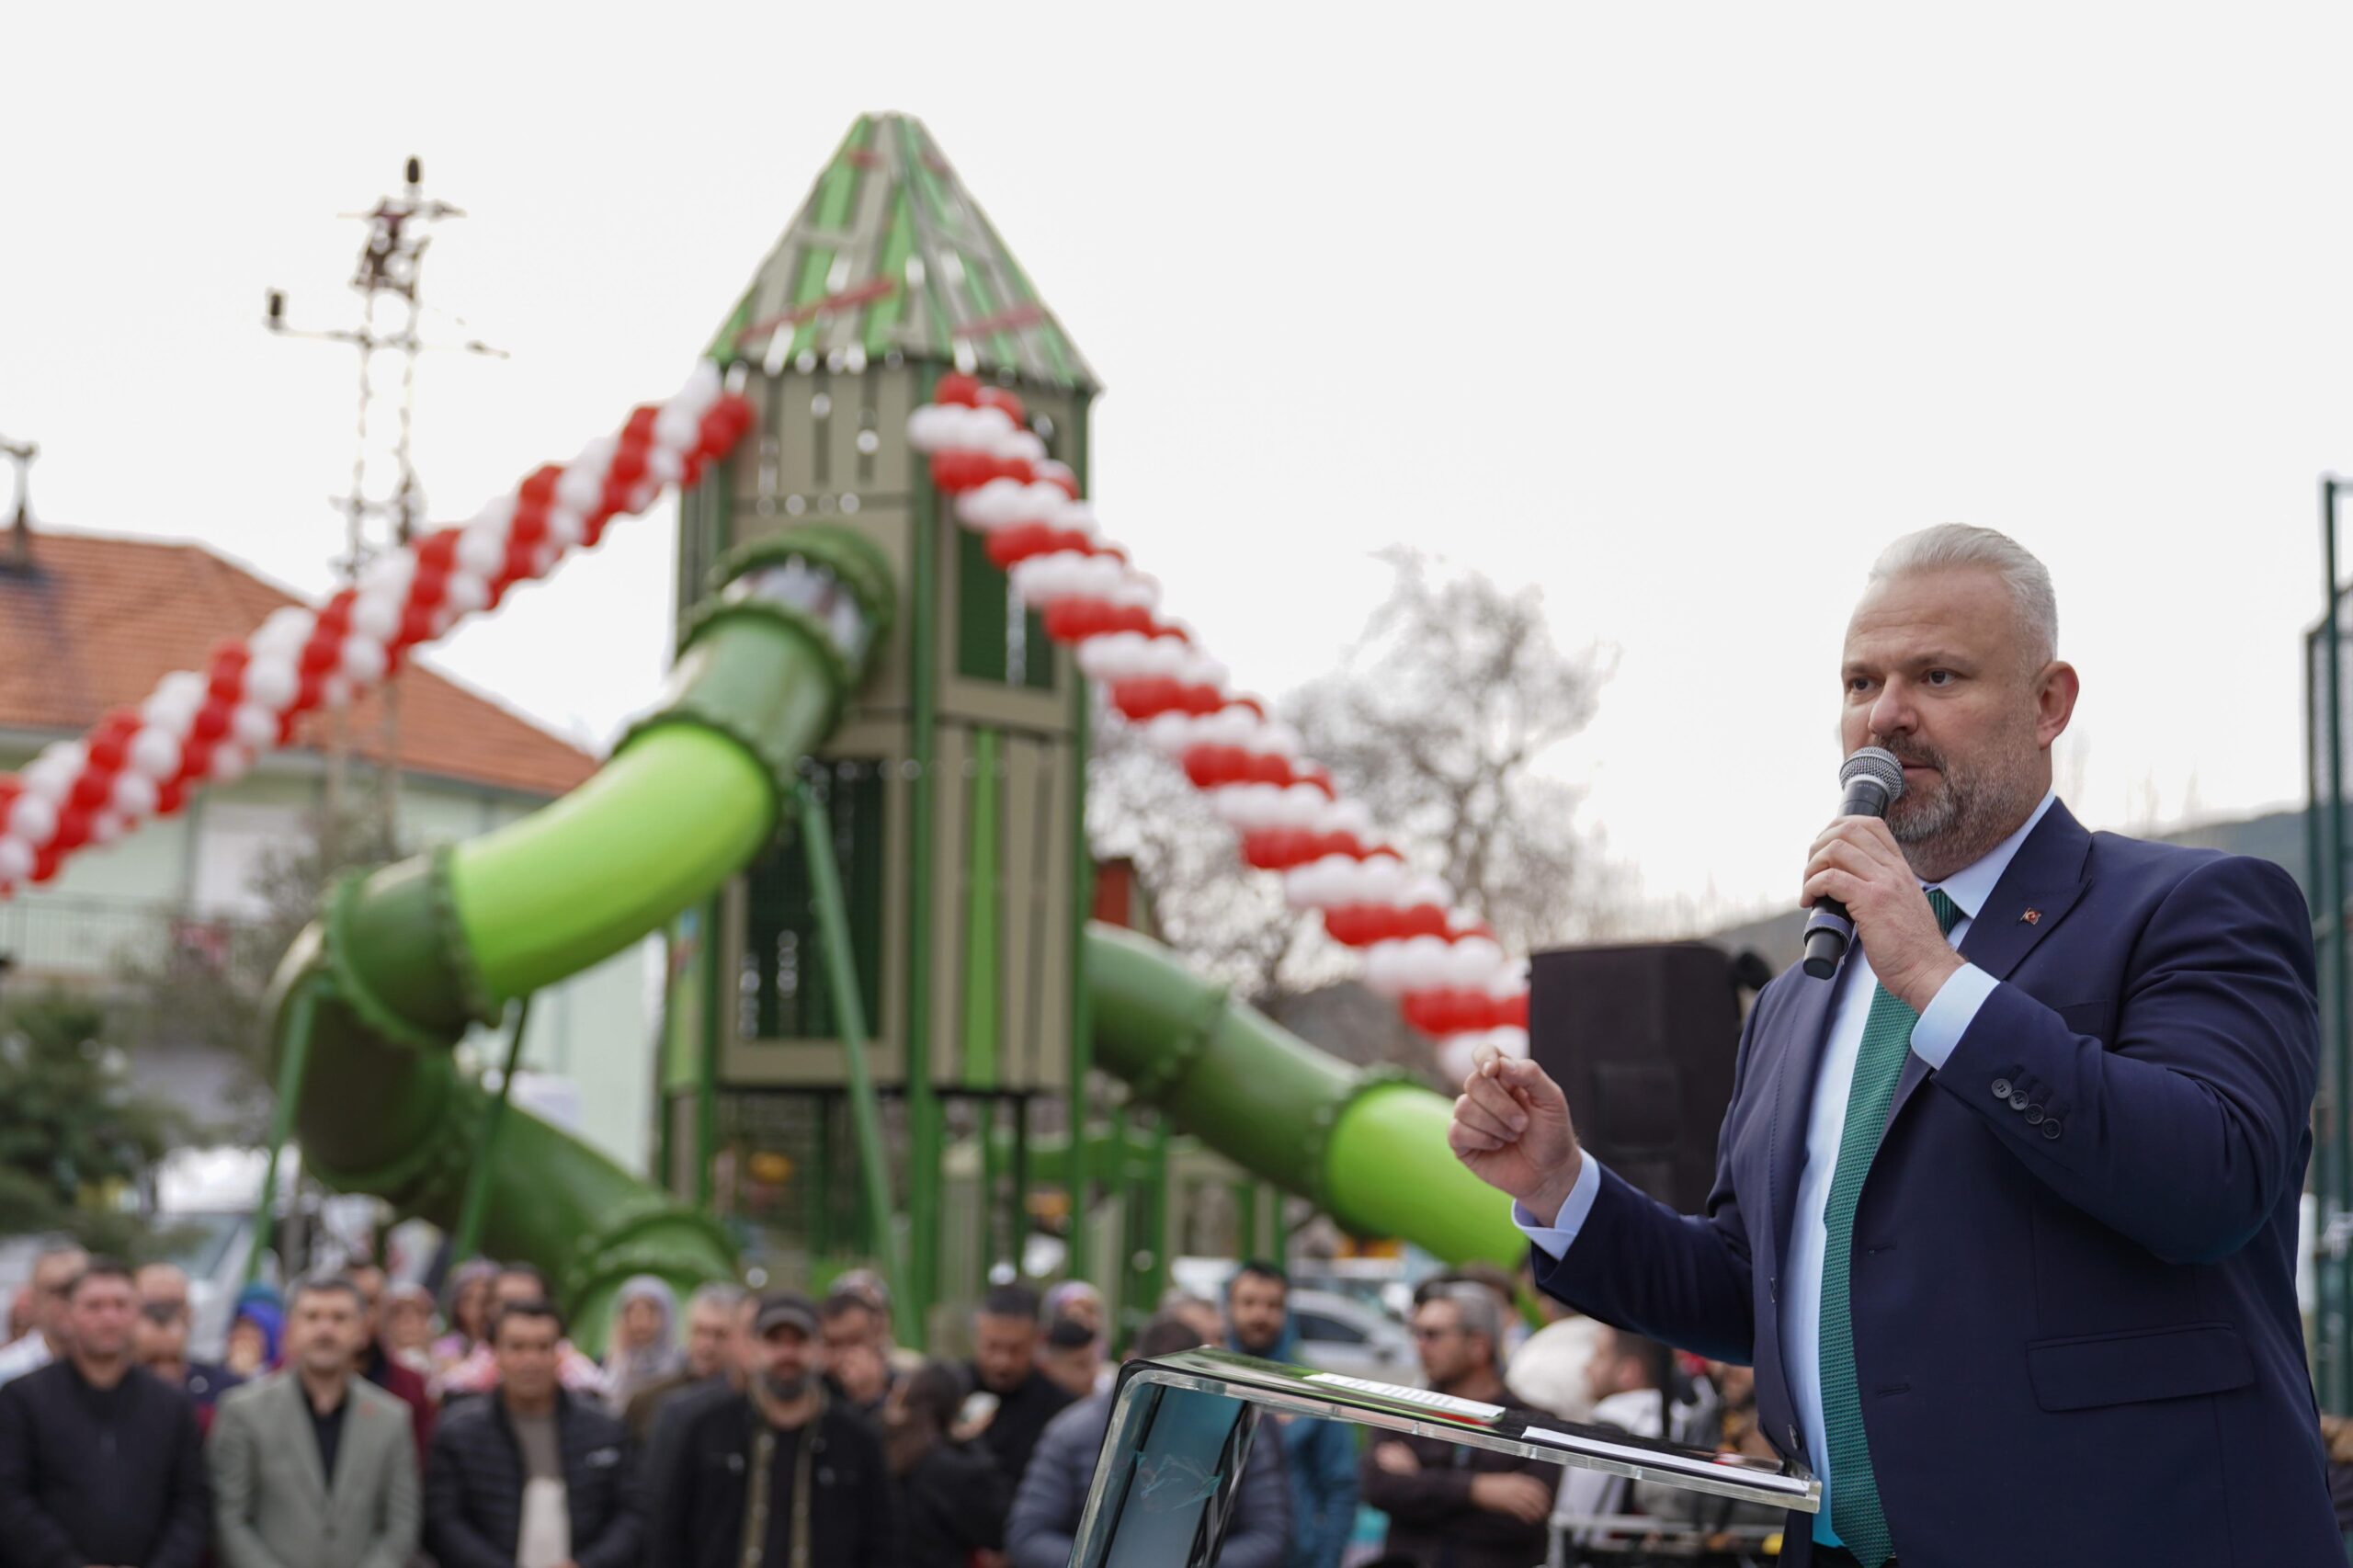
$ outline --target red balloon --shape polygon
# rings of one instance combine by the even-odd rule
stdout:
[[[208,684],[208,693],[212,699],[234,704],[241,697],[244,676],[243,666],[216,667],[211,671]]]
[[[1177,706],[1178,684],[1164,676],[1145,676],[1113,682],[1109,700],[1123,715],[1131,721],[1145,722]]]
[[[59,869],[62,852],[53,841],[37,852],[30,880],[37,883],[48,881],[55,876]]]
[[[87,842],[92,824],[91,810],[77,803],[66,806],[57,813],[56,825],[49,847],[61,853],[69,852]]]
[[[534,575],[538,545],[530,540],[510,537],[499,574],[500,579],[508,584]]]
[[[88,764],[91,771],[109,776],[119,771],[123,765],[127,750],[128,737],[118,732],[103,731],[95,733],[87,747]]]
[[[977,407],[981,385],[977,378],[969,374],[958,372],[942,376],[933,391],[932,401],[937,403]]]
[[[977,406],[1000,408],[1010,417],[1017,426],[1026,425],[1026,412],[1021,399],[1009,390],[992,386],[976,387],[974,401]]]
[[[324,671],[306,670],[301,677],[295,701],[291,706],[295,711],[308,711],[317,709],[325,700],[324,688],[326,676]]]
[[[1529,1022],[1529,993],[1522,992],[1501,999],[1497,1011],[1498,1016],[1494,1027],[1515,1027],[1525,1029]]]
[[[1436,904],[1423,903],[1400,911],[1399,935],[1411,937],[1424,935],[1442,937],[1446,934],[1447,921],[1446,910]]]
[[[169,815],[178,811],[185,802],[185,785],[176,778],[165,782],[158,788],[157,815]]]
[[[961,450],[935,452],[930,460],[934,483],[938,489],[950,493],[960,493],[976,488],[994,475],[994,460],[983,453]]]
[[[659,405],[644,404],[633,409],[624,425],[620,438],[624,445],[634,443],[642,445],[652,442],[661,409]]]
[[[454,564],[454,552],[459,540],[460,529],[453,528],[446,528],[434,532],[416,547],[416,557],[418,563],[417,578],[421,580],[429,571],[438,575],[446,576]]]
[[[509,526],[508,536],[510,542],[516,540],[535,544],[546,539],[549,531],[546,508],[527,504],[518,506]]]
[[[542,510],[552,505],[563,470],[559,465],[546,464],[536,470],[521,483],[517,489],[517,498],[521,505]]]
[[[1287,758],[1274,754],[1249,755],[1244,778],[1248,781],[1286,787],[1292,781],[1290,767]]]
[[[1047,482],[1062,489],[1068,498],[1075,500],[1080,499],[1080,489],[1074,474],[1064,472],[1051,472],[1046,475]]]
[[[994,477],[1011,479],[1026,484],[1033,482],[1035,476],[1031,463],[1026,459],[1013,458],[994,460],[995,469]]]
[[[215,699],[205,703],[199,710],[191,725],[191,733],[206,742],[216,742],[229,730],[232,714],[232,705]]]
[[[647,455],[643,446],[629,444],[626,439],[616,454],[608,469],[610,475],[631,484],[644,477],[647,471]]]
[[[412,604],[404,610],[394,646],[404,647],[429,640],[433,634],[435,607],[423,604]]]
[[[92,731],[92,756],[97,756],[97,746],[111,742],[119,744],[125,743],[142,727],[144,721],[134,709],[116,708],[106,712]],[[105,765],[110,769],[119,768],[120,765],[119,760]]]
[[[103,807],[112,794],[113,775],[103,772],[84,772],[76,778],[69,795],[73,809],[78,809],[85,812],[94,812]]]
[[[338,637],[348,630],[353,603],[357,596],[354,590],[347,588],[336,593],[319,612],[313,636],[331,631]]]
[[[300,657],[300,666],[306,676],[325,672],[341,662],[341,637],[322,631],[306,642]]]

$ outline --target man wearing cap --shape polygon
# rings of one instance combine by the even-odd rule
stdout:
[[[863,1420],[828,1403],[823,1381],[823,1349],[816,1306],[798,1291],[779,1290],[761,1297],[753,1322],[751,1372],[745,1397],[710,1401],[685,1414],[659,1458],[660,1471],[652,1476],[653,1520],[648,1560],[680,1568],[732,1568],[749,1561],[793,1568],[831,1568],[898,1562],[903,1545],[886,1460],[879,1439]]]

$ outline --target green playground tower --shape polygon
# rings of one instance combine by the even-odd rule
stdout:
[[[822,816],[837,875],[875,1115],[883,1132],[894,1235],[879,1238],[858,1175],[860,1106],[807,833],[786,834],[671,930],[663,1074],[662,1167],[672,1189],[821,1276],[830,1260],[896,1251],[915,1308],[903,1330],[919,1334],[931,1308],[971,1299],[986,1267],[1014,1259],[1035,1195],[1087,1190],[1085,1141],[1065,1139],[1072,1086],[1088,1083],[1081,968],[1092,873],[1083,828],[1087,703],[1080,674],[970,531],[956,525],[904,432],[940,375],[963,370],[1017,392],[1047,451],[1085,478],[1094,375],[922,124],[909,116],[859,117],[720,330],[710,351],[760,411],[755,432],[684,501],[679,535],[680,629],[731,552],[817,522],[863,534],[890,561],[904,610],[835,731],[801,769],[803,797]]]

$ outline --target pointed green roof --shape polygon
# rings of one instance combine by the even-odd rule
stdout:
[[[855,368],[893,351],[976,372],[1011,371],[1038,383],[1094,391],[1100,384],[920,121],[904,114],[861,115],[759,270],[709,351],[723,364],[741,360],[777,371],[826,363]]]

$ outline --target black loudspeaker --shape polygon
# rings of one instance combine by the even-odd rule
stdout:
[[[1532,958],[1529,1021],[1531,1054],[1565,1092],[1580,1142],[1621,1178],[1683,1212],[1699,1212],[1712,1186],[1719,1130],[1731,1096],[1742,1015],[1741,987],[1754,967],[1712,946],[1695,942],[1576,948],[1539,953]]]

